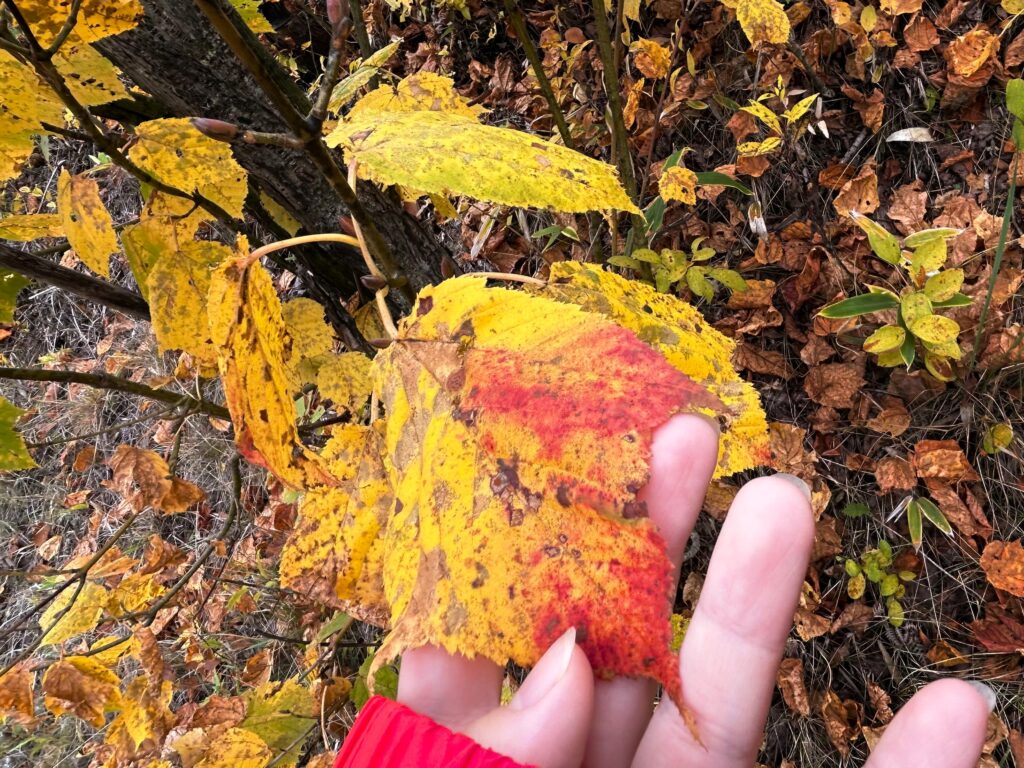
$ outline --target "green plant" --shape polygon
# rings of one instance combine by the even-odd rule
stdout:
[[[897,508],[895,514],[899,513],[905,505],[907,513],[907,522],[912,544],[915,550],[919,550],[923,540],[924,521],[926,520],[947,536],[952,536],[952,528],[948,520],[938,507],[930,499],[919,497],[908,497]]]
[[[858,600],[866,593],[868,583],[876,585],[880,596],[886,603],[888,619],[891,625],[898,628],[903,625],[905,614],[900,600],[905,594],[905,583],[913,580],[916,576],[912,571],[895,569],[893,550],[886,540],[879,540],[876,547],[866,551],[858,558],[845,558],[844,567],[849,579],[847,586],[847,593],[851,599]]]
[[[831,319],[856,317],[884,310],[897,310],[896,323],[883,325],[865,339],[863,349],[876,355],[880,366],[893,367],[903,364],[909,369],[918,355],[918,341],[922,347],[925,367],[934,376],[943,381],[951,381],[955,374],[953,362],[963,357],[957,339],[961,329],[954,319],[938,314],[936,310],[970,305],[971,298],[959,292],[964,280],[963,269],[943,269],[948,257],[948,240],[960,233],[957,229],[945,228],[928,229],[910,235],[901,242],[877,223],[853,212],[853,219],[867,235],[872,251],[882,260],[901,267],[906,273],[907,285],[900,294],[884,287],[868,285],[869,292],[828,305],[818,314]]]
[[[652,275],[647,281],[663,293],[667,293],[683,282],[696,295],[709,301],[713,299],[715,290],[708,278],[719,282],[731,291],[742,292],[747,290],[746,282],[738,272],[728,268],[699,266],[716,256],[715,249],[701,245],[707,238],[699,237],[691,243],[689,253],[681,250],[663,249],[659,252],[646,248],[636,249],[631,256],[621,255],[613,256],[607,261],[612,265],[631,268],[641,275]]]

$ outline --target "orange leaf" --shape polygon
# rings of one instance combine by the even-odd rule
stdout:
[[[1024,597],[1024,548],[1019,541],[1008,542],[993,540],[987,544],[983,552],[980,562],[988,580],[995,587],[1020,597]]]
[[[180,479],[172,474],[167,463],[155,452],[122,443],[108,462],[113,471],[112,487],[128,501],[137,512],[147,507],[153,507],[167,513],[183,512],[206,497],[204,492],[192,483]]]

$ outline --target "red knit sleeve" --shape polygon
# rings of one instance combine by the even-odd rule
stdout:
[[[334,763],[335,768],[529,768],[478,744],[465,735],[454,732],[401,704],[380,696],[373,696],[359,714]]]

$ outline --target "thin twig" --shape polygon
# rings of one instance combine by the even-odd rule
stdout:
[[[631,199],[636,198],[636,185],[628,143],[628,136],[625,128],[617,64],[608,26],[607,10],[604,0],[591,0],[597,31],[599,54],[602,62],[604,83],[607,97],[613,154],[625,188]]]
[[[270,145],[299,150],[304,149],[304,143],[290,134],[286,133],[260,132],[256,131],[246,130],[239,134],[238,139],[245,143],[253,145]]]
[[[547,103],[550,112],[565,146],[571,149],[575,147],[563,113],[556,97],[551,83],[544,70],[542,61],[527,29],[523,15],[516,4],[516,0],[504,0],[506,14],[513,29],[523,48],[526,57],[538,82],[539,87]]]
[[[51,57],[56,54],[76,26],[78,15],[82,5],[82,0],[72,0],[66,21],[54,39],[45,50],[45,55]]]
[[[349,210],[353,219],[361,224],[370,247],[383,270],[389,285],[398,289],[410,303],[414,300],[414,294],[408,280],[393,259],[389,248],[317,130],[312,130],[306,118],[312,108],[303,94],[291,85],[285,85],[280,67],[235,12],[225,8],[223,0],[193,0],[271,102],[294,136],[304,143],[306,154],[332,187]]]
[[[169,390],[153,388],[126,378],[103,373],[88,373],[73,371],[26,368],[0,367],[0,379],[65,383],[77,383],[100,389],[120,391],[141,396],[157,401],[175,405],[186,405],[191,409],[219,419],[230,420],[231,416],[227,408],[209,401]]]
[[[326,116],[331,95],[339,79],[345,40],[352,28],[351,13],[341,14],[341,0],[329,0],[329,9],[333,9],[332,16],[336,15],[340,17],[332,19],[332,27],[329,54],[315,103],[306,118],[307,125],[315,134],[320,134]],[[367,39],[367,49],[369,44]]]

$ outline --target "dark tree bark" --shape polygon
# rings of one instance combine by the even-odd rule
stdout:
[[[98,43],[99,48],[173,116],[200,116],[225,120],[246,129],[275,132],[287,130],[257,85],[190,0],[143,0],[147,15],[136,29]],[[271,146],[235,145],[235,156],[261,188],[287,209],[309,233],[341,231],[339,220],[347,211],[326,181],[302,152]],[[417,220],[406,213],[399,203],[371,184],[359,184],[359,198],[390,245],[393,256],[415,290],[440,280],[440,264],[447,251]],[[365,271],[360,256],[348,248],[303,248],[306,270],[338,296],[356,290],[355,276]]]

